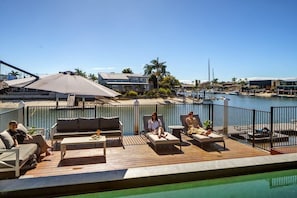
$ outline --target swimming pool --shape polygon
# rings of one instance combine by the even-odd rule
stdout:
[[[297,193],[297,169],[293,169],[291,170],[287,170],[240,176],[228,177],[223,178],[188,182],[154,186],[148,187],[119,190],[104,192],[84,194],[72,196],[71,197],[81,198],[96,197],[148,197],[152,198],[157,197],[204,197],[239,197],[243,198],[248,197],[296,197]]]

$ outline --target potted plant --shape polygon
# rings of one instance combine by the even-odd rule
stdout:
[[[37,130],[36,131],[35,127],[31,127],[33,128],[28,129],[28,134],[30,135],[34,135],[35,134]]]
[[[212,129],[212,121],[210,120],[206,120],[203,122],[203,126],[206,130],[211,129]]]

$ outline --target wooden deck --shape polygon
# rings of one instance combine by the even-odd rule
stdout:
[[[182,151],[179,150],[179,146],[169,147],[160,147],[157,152],[152,148],[145,137],[137,135],[138,136],[124,136],[124,144],[125,148],[122,147],[117,139],[107,139],[107,155],[105,160],[102,148],[91,148],[75,150],[68,150],[63,161],[60,160],[60,151],[53,151],[52,155],[44,157],[35,169],[29,170],[20,177],[26,178],[33,177],[54,176],[61,175],[96,172],[132,168],[135,167],[143,167],[159,165],[179,164],[183,163],[196,162],[225,159],[270,155],[270,153],[238,142],[228,138],[225,139],[226,145],[226,151],[223,147],[223,144],[219,143],[212,144],[203,148],[203,149],[192,139],[182,134],[183,143],[182,144]]]

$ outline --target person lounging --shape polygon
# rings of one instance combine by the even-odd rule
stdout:
[[[45,153],[46,155],[47,156],[51,154],[50,151],[47,150],[53,147],[48,145],[45,139],[44,139],[42,135],[38,134],[39,135],[34,135],[32,136],[26,133],[25,131],[18,128],[19,127],[17,126],[22,124],[18,124],[17,121],[12,120],[12,121],[9,122],[9,126],[7,132],[13,137],[14,141],[14,146],[17,146],[18,144],[35,143],[38,145],[39,151],[37,154],[39,155]]]
[[[189,112],[188,116],[187,116],[185,121],[188,127],[188,131],[186,132],[190,135],[195,134],[205,135],[208,136],[211,132],[204,129],[199,124],[197,119],[193,116],[193,112],[191,112],[193,111]]]
[[[157,117],[157,113],[155,112],[153,113],[152,114],[151,119],[148,120],[148,130],[151,132],[153,132],[153,134],[158,135],[159,138],[164,137],[164,138],[168,135],[164,133],[164,129],[163,129],[161,120]]]

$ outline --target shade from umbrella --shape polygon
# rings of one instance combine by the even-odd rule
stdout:
[[[60,73],[39,78],[39,79],[32,83],[26,86],[25,87],[25,88],[41,90],[48,91],[56,92],[66,94],[72,94],[84,96],[88,95],[89,96],[94,96],[115,97],[121,95],[121,94],[106,87],[83,77],[69,72],[62,72],[64,73]]]

